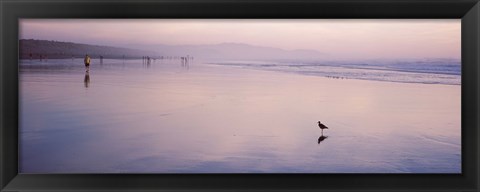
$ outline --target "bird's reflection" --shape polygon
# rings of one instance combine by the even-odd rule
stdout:
[[[90,83],[90,80],[89,71],[86,71],[85,74],[84,80],[84,84],[85,88],[88,88]]]
[[[318,144],[319,144],[323,141],[328,138],[328,136],[324,136],[323,133],[318,139]]]

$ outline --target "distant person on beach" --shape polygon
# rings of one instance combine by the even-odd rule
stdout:
[[[87,53],[84,59],[84,61],[85,67],[87,68],[87,72],[88,71],[90,63],[90,58],[88,54]]]

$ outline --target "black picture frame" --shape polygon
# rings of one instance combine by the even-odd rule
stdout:
[[[397,191],[479,191],[480,176],[479,123],[480,25],[480,4],[478,0],[304,0],[297,1],[261,0],[250,0],[235,1],[225,0],[182,0],[178,1],[162,0],[144,0],[140,1],[130,0],[37,0],[0,0],[0,36],[1,40],[0,55],[0,140],[0,191],[165,191],[169,190],[198,191],[231,191],[235,190],[264,191]],[[399,18],[420,19],[433,19],[456,18],[461,19],[462,41],[462,83],[461,87],[462,101],[462,174],[18,174],[18,168],[18,22],[19,18],[244,18],[248,19],[265,18],[288,18],[299,19],[322,18],[356,18],[395,19]]]

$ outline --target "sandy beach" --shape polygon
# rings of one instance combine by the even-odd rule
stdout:
[[[195,60],[187,67],[175,62],[157,61],[148,66],[142,65],[141,61],[129,60],[126,64],[119,60],[107,60],[103,66],[93,64],[88,75],[82,66],[75,66],[52,60],[53,64],[46,68],[34,67],[21,69],[20,76],[20,160],[20,172],[25,173],[248,173],[461,173],[461,86],[453,85],[387,82],[349,79],[337,79],[281,72],[256,70],[238,67],[211,65]],[[318,120],[330,127],[322,132],[326,138],[318,144],[321,131],[316,124]]]

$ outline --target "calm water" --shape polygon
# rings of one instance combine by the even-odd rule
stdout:
[[[328,78],[309,75],[205,64],[195,61],[183,66],[179,60],[165,61],[158,60],[149,65],[143,64],[141,60],[106,60],[101,65],[95,59],[90,71],[86,74],[81,60],[68,60],[22,61],[20,72],[20,172],[25,173],[461,173],[460,99],[460,85],[384,82],[365,80]],[[316,123],[318,119],[331,128],[321,133]]]

